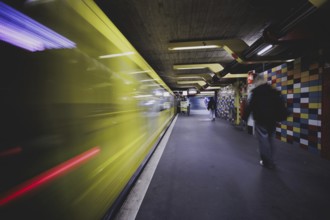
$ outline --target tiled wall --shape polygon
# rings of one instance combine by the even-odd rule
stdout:
[[[321,93],[322,85],[319,68],[319,64],[315,63],[306,62],[299,59],[294,62],[286,64],[283,64],[267,71],[263,72],[267,78],[268,82],[281,91],[284,97],[287,101],[287,105],[292,114],[287,121],[280,123],[276,129],[276,137],[284,142],[293,143],[298,143],[303,148],[315,153],[319,153],[321,148]]]

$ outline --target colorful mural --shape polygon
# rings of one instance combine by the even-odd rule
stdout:
[[[226,86],[228,87],[221,88],[218,93],[217,98],[217,116],[221,118],[226,120],[231,121],[233,120],[233,116],[235,93],[234,88],[233,90],[232,86]]]

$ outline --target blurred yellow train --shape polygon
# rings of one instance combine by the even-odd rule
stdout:
[[[0,1],[0,36],[1,72],[0,89],[1,105],[0,124],[1,128],[0,151],[0,219],[69,219],[90,220],[110,218],[121,196],[130,185],[153,150],[162,134],[172,120],[175,113],[173,93],[92,0],[41,0],[11,1]]]

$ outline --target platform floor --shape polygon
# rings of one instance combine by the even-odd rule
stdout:
[[[294,145],[275,140],[275,145],[277,149],[275,158],[277,166],[275,170],[270,170],[259,165],[259,159],[257,149],[257,141],[254,136],[236,128],[228,122],[222,119],[211,120],[206,113],[191,111],[190,116],[184,115],[178,115],[170,135],[157,165],[149,186],[139,179],[138,184],[148,187],[142,198],[136,214],[130,217],[126,215],[125,220],[251,220],[330,220],[330,161],[325,160]],[[130,209],[126,207],[126,212]],[[121,216],[125,216],[122,211]]]

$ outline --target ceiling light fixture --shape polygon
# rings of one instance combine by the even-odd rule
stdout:
[[[206,94],[213,95],[214,93],[214,91],[201,91],[200,93],[204,95]]]
[[[203,79],[203,77],[199,76],[187,76],[183,77],[177,77],[177,79]]]
[[[218,63],[203,63],[201,64],[187,64],[175,65],[174,64],[173,69],[178,70],[196,69],[204,69],[208,68],[210,70],[214,73],[217,73],[224,69],[223,66]]]
[[[205,49],[210,49],[221,48],[223,49],[236,60],[239,62],[243,62],[241,55],[242,52],[249,47],[246,43],[246,42],[240,39],[228,39],[224,40],[213,40],[197,41],[177,42],[173,42],[169,43],[168,48],[168,50],[184,50]]]
[[[204,69],[208,67],[199,67],[195,66],[197,67],[179,67],[174,69],[181,70],[194,69]]]
[[[0,40],[4,41],[15,46],[19,47],[32,52],[41,51],[48,49],[76,48],[76,44],[68,39],[64,37],[52,30],[41,24],[29,17],[7,5],[0,1]]]
[[[274,45],[269,45],[265,47],[256,54],[258,55],[262,55],[269,51],[273,46]]]
[[[200,84],[198,85],[202,86],[206,85],[206,82],[204,81],[178,81],[177,83],[182,85],[187,84]]]
[[[218,89],[222,88],[219,86],[212,86],[214,87],[210,86],[205,89],[207,90]]]
[[[248,74],[247,73],[243,73],[233,74],[229,73],[227,74],[223,77],[221,78],[247,78],[248,76]]]
[[[188,92],[189,95],[192,95],[197,94],[197,91],[194,89],[189,89]]]
[[[177,47],[170,47],[169,50],[187,50],[202,49],[209,49],[216,48],[220,48],[220,46],[216,45],[204,45],[206,46],[202,45],[204,46],[193,46]]]

